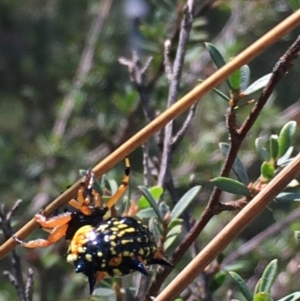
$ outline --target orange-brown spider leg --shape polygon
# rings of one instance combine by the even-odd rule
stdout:
[[[24,242],[16,237],[14,236],[13,235],[14,240],[21,244],[25,247],[29,248],[46,247],[50,246],[51,245],[56,242],[64,236],[68,227],[68,224],[63,224],[62,226],[56,227],[53,229],[51,233],[47,239],[40,239],[32,240],[28,242]]]
[[[93,189],[92,189],[94,181],[94,173],[90,170],[88,170],[85,176],[81,182],[80,185],[77,196],[77,200],[73,199],[69,201],[69,204],[75,208],[75,209],[79,210],[86,215],[91,215],[91,210],[89,207],[91,199],[91,197],[93,194]],[[88,184],[86,188],[86,183],[88,183]]]
[[[93,189],[92,193],[94,201],[94,206],[96,207],[100,207],[102,202],[101,197],[101,196],[98,191],[97,191]]]
[[[67,212],[48,219],[43,215],[41,214],[36,214],[35,217],[36,222],[39,223],[40,226],[44,228],[52,228],[59,227],[63,225],[68,223],[71,219],[71,212]]]
[[[126,156],[125,161],[125,174],[122,183],[119,187],[115,194],[110,198],[106,204],[106,205],[107,208],[111,208],[120,198],[125,192],[127,187],[129,183],[130,177],[129,178],[130,170],[130,163],[128,158]]]

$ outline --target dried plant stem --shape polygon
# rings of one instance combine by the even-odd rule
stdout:
[[[203,82],[197,86],[151,122],[132,137],[97,165],[93,169],[97,178],[106,172],[127,156],[144,142],[165,126],[170,121],[180,115],[209,91],[227,78],[234,71],[250,61],[271,45],[298,25],[300,24],[300,10],[298,10],[271,30],[245,50]],[[76,193],[79,188],[80,181],[77,181],[74,185],[54,200],[44,211],[47,216],[60,206],[67,203]],[[16,234],[20,239],[24,239],[34,230],[39,227],[33,218],[20,230]],[[16,242],[11,238],[2,245],[0,249],[0,258],[2,258],[16,246]]]
[[[264,209],[266,208],[271,201],[275,198],[278,193],[284,189],[289,182],[300,174],[300,153],[278,174],[278,176],[271,181],[268,186],[257,195],[243,210],[239,212],[225,228],[200,252],[186,267],[155,299],[157,301],[169,301],[173,300],[198,276],[213,259],[217,257],[242,230]]]
[[[283,229],[285,229],[293,222],[300,219],[300,208],[298,208],[285,218],[277,223],[273,224],[262,232],[258,234],[246,242],[237,249],[234,251],[222,261],[222,265],[227,265],[237,260],[242,256],[243,256],[252,252],[259,246],[267,239],[272,236],[279,233],[280,234]]]
[[[95,21],[92,25],[85,47],[82,53],[79,65],[76,71],[76,75],[74,79],[72,84],[73,88],[64,99],[59,115],[55,123],[53,128],[52,133],[56,138],[62,138],[65,132],[68,120],[75,106],[74,93],[81,89],[84,80],[88,73],[92,67],[92,62],[94,55],[96,44],[98,37],[111,6],[113,0],[105,0],[101,5]]]

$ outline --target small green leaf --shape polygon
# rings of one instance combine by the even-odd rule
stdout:
[[[278,300],[276,301],[299,301],[300,299],[300,291],[297,291]]]
[[[213,88],[213,91],[227,102],[229,102],[230,98],[222,92],[216,88]],[[199,82],[203,82],[205,80],[199,79]]]
[[[108,179],[107,181],[109,186],[109,189],[111,193],[111,195],[115,194],[115,193],[118,189],[118,182],[117,184],[116,180],[112,179]]]
[[[219,69],[225,65],[226,63],[226,62],[222,55],[219,51],[213,44],[209,43],[204,43],[213,61],[217,67]]]
[[[213,88],[213,91],[226,101],[229,102],[230,98],[222,92],[216,88]]]
[[[278,157],[282,157],[287,151],[291,146],[292,142],[296,129],[297,123],[294,121],[289,121],[289,122],[285,124],[280,132],[278,141],[279,147]]]
[[[295,147],[291,146],[282,157],[280,157],[277,161],[277,165],[281,167],[286,166],[291,160],[292,162],[292,158],[290,158],[293,152],[294,148]]]
[[[248,65],[243,65],[240,70],[241,70],[240,81],[240,90],[242,91],[246,90],[247,86],[248,87],[250,80],[250,69]]]
[[[279,146],[278,145],[278,136],[276,135],[271,135],[270,137],[269,144],[270,142],[270,147],[269,151],[271,158],[275,161],[277,159]]]
[[[294,12],[295,11],[298,10],[300,7],[300,0],[289,0],[290,6]]]
[[[156,219],[153,217],[151,217],[149,221],[149,229],[152,233],[155,239],[155,241],[159,241],[160,237],[162,233],[162,230]]]
[[[265,87],[269,81],[272,75],[272,73],[271,73],[262,77],[256,81],[252,84],[244,91],[243,92],[244,95],[250,95],[261,89]]]
[[[240,195],[249,196],[251,195],[248,189],[245,185],[238,181],[234,180],[230,178],[224,177],[218,177],[211,180],[210,181],[218,188],[222,190],[233,194]]]
[[[184,211],[193,200],[199,192],[201,188],[201,186],[196,186],[192,188],[185,193],[174,207],[171,213],[171,222],[173,219],[177,219]]]
[[[255,295],[261,291],[261,287],[262,279],[260,278],[257,282],[254,289],[254,295]]]
[[[294,237],[298,246],[300,247],[300,231],[295,231],[294,233]]]
[[[156,216],[156,214],[154,210],[152,209],[154,208],[148,207],[150,208],[146,208],[139,211],[136,216],[141,219],[149,219],[154,216]]]
[[[161,215],[160,214],[159,208],[157,203],[153,197],[152,196],[150,192],[147,187],[143,186],[138,186],[138,188],[143,194],[148,201],[151,206],[156,214],[158,219],[159,219],[162,224],[163,222],[163,220]]]
[[[249,179],[246,171],[241,161],[238,156],[237,156],[234,161],[232,168],[238,180],[244,184],[244,185],[248,185],[249,183]],[[226,157],[228,153],[230,147],[228,143],[225,143],[221,142],[220,144],[219,142],[219,147],[224,157]]]
[[[232,73],[229,78],[231,89],[235,91],[239,91],[240,89],[241,76],[241,72],[240,69],[238,69]]]
[[[265,269],[262,276],[262,280],[261,284],[260,291],[261,292],[269,293],[274,282],[276,278],[278,262],[276,258],[275,260],[272,260]]]
[[[180,232],[181,234],[182,226],[183,225],[178,225],[174,227],[168,232],[166,237],[169,238],[175,236],[177,236]]]
[[[269,162],[263,162],[261,166],[261,173],[264,178],[268,180],[272,179],[274,175],[275,171],[274,164]]]
[[[221,271],[217,273],[212,280],[211,284],[210,285],[210,289],[213,293],[214,292],[222,286],[226,279],[226,272],[222,271]]]
[[[163,188],[159,186],[154,186],[148,189],[154,200],[157,201],[159,199],[163,192]],[[138,200],[137,204],[140,209],[148,208],[150,205],[145,196],[140,196],[142,197]]]
[[[164,245],[164,250],[167,250],[175,241],[178,236],[182,231],[182,225],[176,225],[168,232]]]
[[[219,51],[213,44],[209,43],[205,43],[205,45],[213,61],[217,67],[219,69],[225,65],[226,63],[226,62],[222,55]],[[230,90],[232,89],[230,82],[227,78],[226,81],[226,82]]]
[[[163,218],[170,210],[169,206],[164,202],[161,202],[159,205],[160,216],[161,215]]]
[[[263,147],[261,140],[261,138],[257,138],[255,141],[255,143],[256,149],[261,160],[262,161],[270,161],[270,156],[266,149],[266,148]]]
[[[260,293],[255,294],[253,300],[254,301],[270,301],[270,297],[269,293],[262,292],[258,292]]]
[[[230,275],[234,281],[238,286],[241,292],[247,301],[252,301],[253,297],[251,292],[247,286],[245,281],[236,273],[231,271],[232,272],[229,272]]]
[[[182,225],[183,221],[182,219],[176,218],[172,220],[171,220],[169,224],[168,223],[168,227],[169,231],[171,229],[177,225]]]
[[[276,196],[276,200],[279,201],[300,201],[300,193],[284,192],[281,193]]]

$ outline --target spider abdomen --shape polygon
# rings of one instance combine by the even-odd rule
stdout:
[[[157,246],[153,236],[146,226],[136,219],[131,217],[112,217],[102,221],[95,227],[89,225],[79,228],[73,237],[70,243],[67,260],[75,265],[76,272],[81,272],[88,276],[90,284],[91,291],[95,282],[105,277],[117,277],[127,275],[134,271],[138,271],[145,275],[149,275],[144,265],[154,264],[156,263],[166,265],[170,265],[167,261],[162,258],[157,250]]]

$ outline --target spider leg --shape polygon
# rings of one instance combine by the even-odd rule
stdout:
[[[77,200],[75,199],[70,200],[69,203],[72,206],[76,209],[79,210],[86,215],[91,215],[91,210],[89,207],[93,193],[93,189],[92,189],[94,181],[94,174],[91,170],[87,170],[86,174],[80,184],[80,187],[77,194]]]
[[[17,236],[13,236],[14,240],[25,247],[29,248],[46,247],[47,247],[51,245],[56,242],[64,236],[68,227],[68,224],[64,224],[60,226],[54,228],[51,233],[47,239],[40,239],[32,240],[28,242],[24,242],[16,237]]]
[[[158,251],[156,251],[153,257],[154,258],[152,258],[148,261],[148,265],[157,264],[165,266],[173,267],[173,265],[163,257],[163,255]]]
[[[98,191],[97,191],[93,189],[92,192],[93,197],[94,201],[94,207],[101,207],[101,202],[102,204],[101,200],[101,196]]]
[[[44,215],[40,214],[36,214],[35,217],[36,222],[39,223],[40,226],[44,228],[50,228],[59,227],[63,225],[68,223],[71,219],[71,212],[66,212],[54,217],[47,219]]]
[[[106,204],[106,207],[110,209],[120,198],[125,192],[127,187],[129,183],[130,177],[129,178],[130,170],[130,163],[128,158],[126,156],[125,161],[125,174],[122,183],[119,187],[115,194],[110,198]]]

